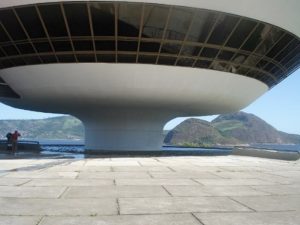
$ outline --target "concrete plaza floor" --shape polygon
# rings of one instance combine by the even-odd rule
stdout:
[[[0,159],[0,225],[94,225],[213,225],[293,225],[300,225],[300,161],[285,161],[237,156],[198,156],[186,157],[148,157],[69,159]]]

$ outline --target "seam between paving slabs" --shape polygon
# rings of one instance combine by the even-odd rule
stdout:
[[[162,188],[172,197],[174,197],[167,189],[164,185],[161,185]]]
[[[41,217],[36,224],[36,225],[40,225],[44,219],[45,216],[41,216]]]
[[[19,187],[24,185],[32,181],[34,179],[30,179],[29,180],[25,182],[20,184],[14,185],[18,187]],[[26,178],[24,179],[28,179],[29,178]],[[23,179],[23,178],[22,177],[22,179]]]
[[[233,198],[228,196],[228,198],[237,203],[251,210],[251,211],[258,212],[256,210],[243,203],[242,203],[239,201]]]
[[[117,212],[118,215],[121,215],[121,211],[120,207],[119,198],[116,198],[116,202]]]
[[[58,197],[57,199],[61,199],[70,188],[71,187],[66,187],[61,193]]]
[[[191,180],[197,184],[203,186],[207,186],[202,183],[196,180],[197,179],[199,178],[190,178],[190,180]]]
[[[191,214],[201,225],[205,225],[201,220],[201,219],[197,217],[194,213],[191,213]]]

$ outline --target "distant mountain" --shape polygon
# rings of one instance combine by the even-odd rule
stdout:
[[[168,133],[165,139],[165,143],[169,144],[178,145],[199,146],[225,144],[229,145],[242,144],[267,143],[280,144],[300,144],[300,135],[290,134],[279,131],[255,115],[242,112],[222,115],[218,117],[211,122],[207,122],[199,119],[189,119],[184,121]]]
[[[164,142],[168,144],[187,146],[209,145],[213,145],[217,143],[222,144],[229,144],[236,143],[234,144],[240,143],[233,138],[223,136],[221,132],[217,129],[209,122],[203,120],[197,119],[188,119],[183,122],[174,128],[173,130],[169,131],[165,138]]]
[[[4,138],[8,132],[12,132],[17,129],[21,134],[23,138],[29,138],[36,139],[34,138],[57,139],[82,139],[84,136],[84,128],[80,120],[70,116],[62,116],[58,117],[44,119],[34,120],[0,120],[0,138]]]
[[[221,115],[211,122],[198,119],[187,119],[172,130],[164,132],[166,144],[190,146],[232,145],[241,144],[263,143],[286,144],[300,144],[300,135],[290,134],[279,131],[255,115],[241,112],[231,114]],[[22,134],[22,138],[35,139],[84,139],[84,128],[80,120],[70,116],[61,116],[52,118],[36,120],[0,120],[0,138],[5,138],[7,132],[12,132],[17,129]]]

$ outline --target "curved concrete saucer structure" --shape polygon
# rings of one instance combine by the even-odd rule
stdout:
[[[300,2],[296,0],[283,1],[277,0],[251,0],[247,1],[233,0],[229,1],[217,0],[134,0],[130,2],[107,1],[7,0],[0,1],[0,99],[3,103],[19,108],[47,112],[71,114],[82,120],[86,129],[86,148],[92,150],[159,150],[162,142],[162,128],[167,121],[178,116],[196,116],[227,113],[242,109],[288,76],[300,66]]]

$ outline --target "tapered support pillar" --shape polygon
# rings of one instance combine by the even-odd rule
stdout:
[[[85,126],[85,144],[87,150],[94,150],[96,151],[101,150],[124,151],[143,151],[147,150],[152,151],[160,151],[163,143],[163,128],[166,122],[172,118],[168,113],[150,110],[123,110],[113,109],[107,110],[102,111],[98,111],[79,116],[79,117],[83,122]]]

